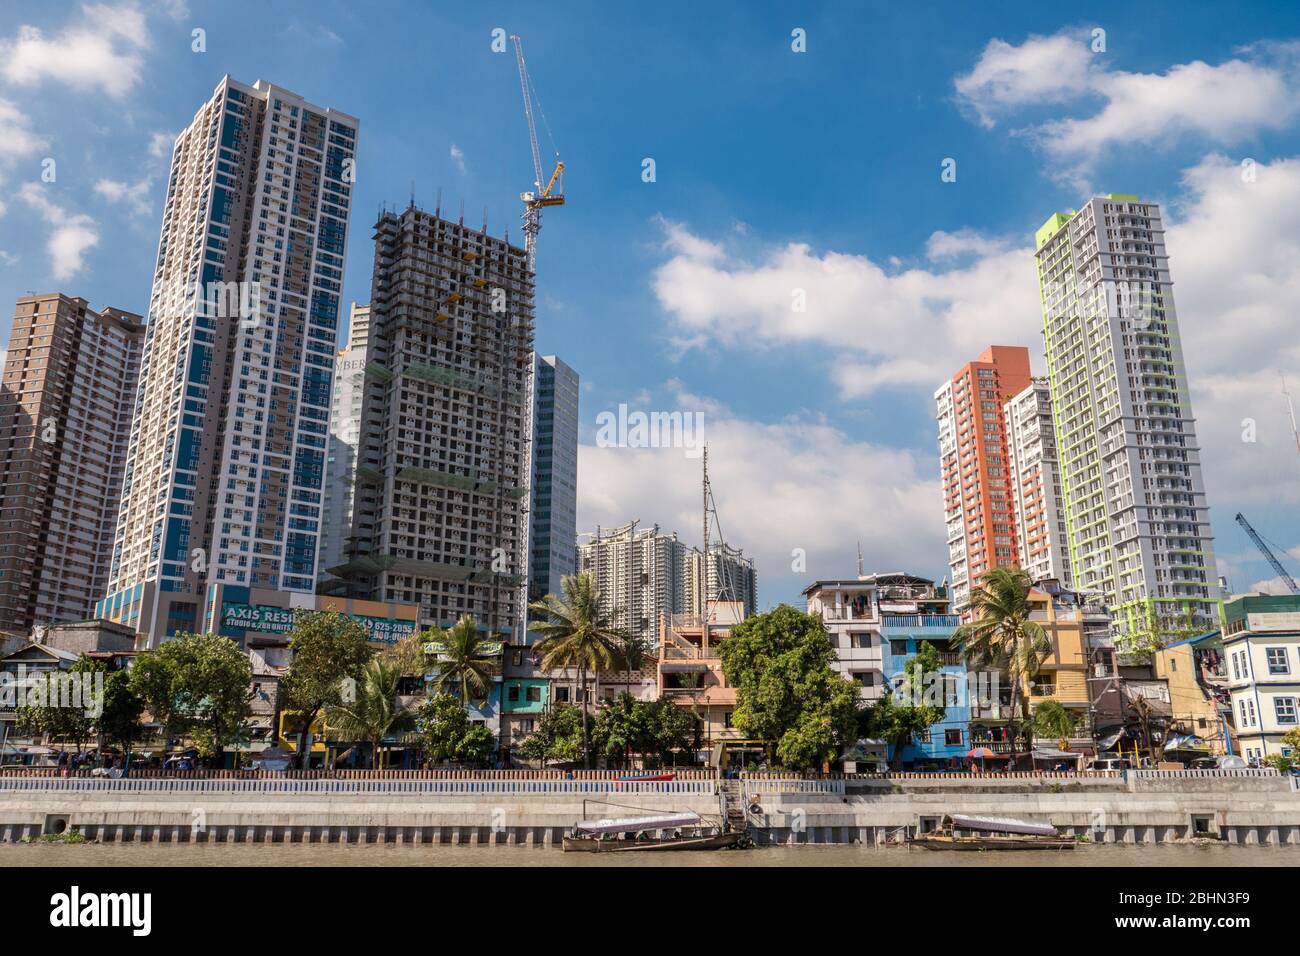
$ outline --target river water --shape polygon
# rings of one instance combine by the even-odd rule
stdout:
[[[1121,846],[1080,846],[1070,851],[1001,851],[994,853],[942,852],[920,849],[843,846],[762,847],[744,851],[608,854],[564,853],[557,848],[308,844],[153,844],[109,843],[74,845],[0,845],[0,868],[31,866],[64,867],[93,866],[357,866],[370,867],[421,866],[442,867],[469,866],[671,866],[728,867],[834,866],[879,867],[975,866],[1169,867],[1300,866],[1300,847],[1247,847],[1188,845]]]

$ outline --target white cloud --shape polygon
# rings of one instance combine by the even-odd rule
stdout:
[[[1108,149],[1117,144],[1165,146],[1190,135],[1223,147],[1244,142],[1262,131],[1286,128],[1300,111],[1300,85],[1295,64],[1300,49],[1288,44],[1258,45],[1240,50],[1240,57],[1215,65],[1199,61],[1173,65],[1164,73],[1132,73],[1109,69],[1109,54],[1092,54],[1086,34],[1067,31],[1048,37],[1032,36],[1018,46],[996,38],[988,43],[972,71],[953,80],[959,102],[974,113],[983,127],[993,127],[995,120],[1044,104],[1068,104],[1084,113],[1048,121],[1026,131],[1059,165],[1054,169],[1061,177],[1078,179]],[[1098,101],[1101,109],[1088,107]]]
[[[149,37],[144,12],[134,3],[119,4],[88,4],[82,7],[80,19],[55,36],[47,37],[39,28],[28,25],[20,26],[16,38],[0,42],[0,76],[17,86],[33,86],[47,80],[59,82],[79,90],[99,90],[113,97],[125,96],[142,77],[143,51],[148,47]]]
[[[709,400],[675,390],[659,410],[703,411],[712,483],[726,540],[756,560],[763,604],[816,577],[842,576],[854,573],[854,544],[861,539],[866,564],[883,569],[903,567],[925,574],[940,569],[945,555],[940,490],[929,459],[912,452],[857,440],[824,421],[802,416],[769,423],[746,419]],[[677,531],[688,545],[700,545],[700,459],[688,459],[681,449],[604,448],[583,444],[579,449],[579,531],[587,532],[640,519],[643,527],[658,522],[665,531]],[[806,571],[791,571],[793,548],[807,553]]]
[[[157,131],[151,135],[148,147],[148,154],[154,159],[169,159],[172,153],[177,134],[171,132]]]
[[[51,273],[56,280],[65,280],[77,274],[83,268],[85,252],[99,244],[99,229],[97,223],[87,215],[68,212],[48,198],[45,187],[35,183],[27,183],[19,191],[17,196],[38,212],[52,228],[46,245],[51,261]]]
[[[797,343],[825,346],[826,366],[845,397],[861,396],[887,385],[911,385],[931,389],[990,344],[1031,343],[1040,310],[1031,249],[968,231],[933,234],[928,245],[930,264],[901,270],[888,263],[885,267],[865,256],[814,250],[801,242],[761,249],[753,260],[732,253],[726,245],[696,236],[683,224],[663,222],[669,259],[655,270],[651,283],[660,304],[673,318],[672,330],[678,344],[686,348],[712,341],[735,347],[765,348]],[[801,291],[806,310],[796,311]]]
[[[988,128],[994,127],[997,116],[1027,105],[1064,102],[1084,93],[1091,87],[1095,58],[1082,34],[1061,33],[1051,36],[1032,36],[1018,47],[996,38],[988,43],[971,72],[956,78],[954,84],[960,100],[977,114],[980,124]]]
[[[95,191],[109,202],[125,204],[132,215],[145,216],[153,210],[149,195],[153,182],[152,177],[147,177],[132,184],[106,179],[101,179],[95,183]]]
[[[455,143],[452,142],[449,155],[460,174],[464,175],[467,171],[464,153]]]
[[[0,99],[0,160],[13,160],[32,155],[48,145],[47,141],[31,129],[30,120],[16,104],[6,99]]]

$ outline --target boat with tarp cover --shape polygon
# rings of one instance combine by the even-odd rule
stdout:
[[[909,843],[928,849],[943,850],[1014,850],[1037,849],[1069,850],[1075,846],[1074,840],[1062,836],[1053,824],[1009,818],[979,817],[957,814],[949,814],[942,817],[937,828],[914,837]]]
[[[736,831],[728,831],[720,824],[707,821],[697,813],[687,811],[612,818],[584,819],[576,823],[572,831],[563,837],[563,850],[567,852],[621,852],[724,849],[742,845],[747,834]]]

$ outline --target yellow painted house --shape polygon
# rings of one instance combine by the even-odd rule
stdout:
[[[1090,701],[1088,683],[1088,654],[1086,648],[1084,624],[1084,608],[1075,602],[1073,592],[1063,591],[1055,595],[1042,587],[1036,586],[1030,590],[1031,619],[1042,627],[1051,641],[1051,652],[1040,666],[1038,675],[1027,690],[1032,709],[1049,700],[1054,700],[1077,715],[1080,727],[1086,727]]]

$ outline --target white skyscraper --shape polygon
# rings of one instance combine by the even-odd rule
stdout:
[[[1075,588],[1104,594],[1115,618],[1116,635],[1130,646],[1145,647],[1164,642],[1172,632],[1218,627],[1220,596],[1210,524],[1159,206],[1126,194],[1092,198],[1077,213],[1053,215],[1036,234],[1037,264],[1045,320],[1044,331]]]
[[[1073,588],[1064,509],[1064,494],[1061,482],[1052,413],[1050,388],[1045,381],[1036,380],[1005,404],[1004,417],[1006,423],[1009,472],[1019,551],[1019,565],[1036,581],[1054,577],[1068,588]]]
[[[179,630],[219,630],[225,601],[242,609],[258,603],[251,590],[294,593],[311,605],[319,555],[330,402],[358,126],[354,117],[312,105],[294,93],[261,81],[250,87],[226,77],[176,140],[173,152],[108,592],[98,613],[148,634],[152,644]]]
[[[351,530],[356,484],[357,453],[360,441],[366,362],[368,351],[370,307],[352,303],[347,346],[337,353],[330,418],[330,437],[326,472],[322,544],[318,574],[323,579],[327,577],[326,569],[344,563]]]

